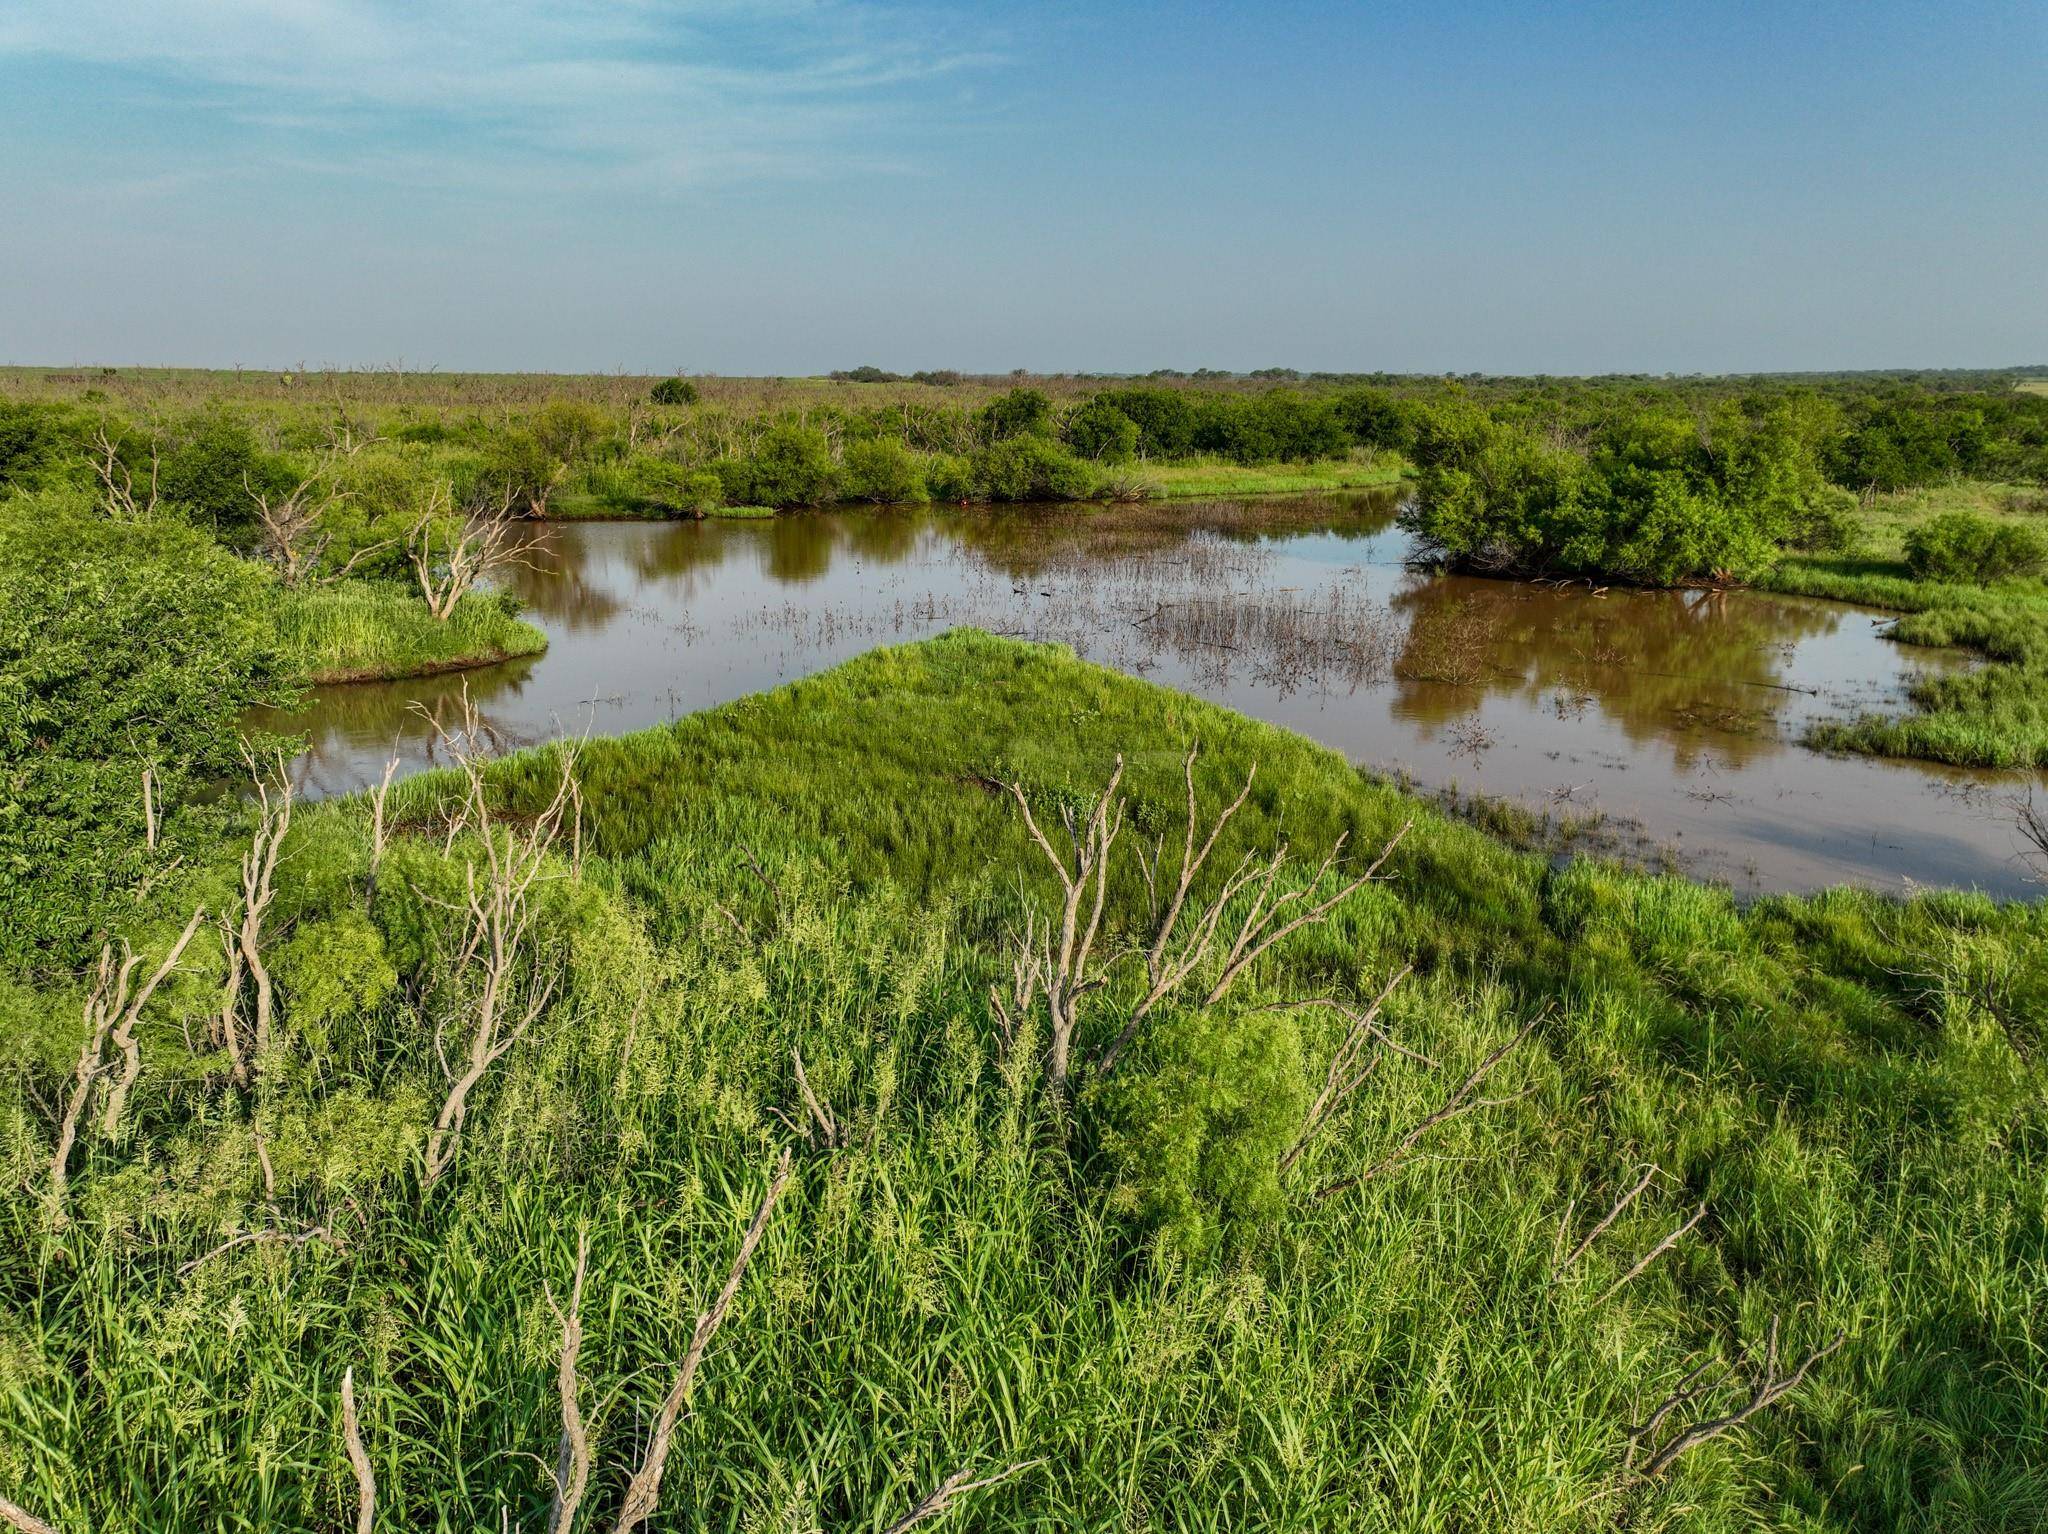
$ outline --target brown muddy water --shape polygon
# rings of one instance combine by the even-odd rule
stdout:
[[[1964,660],[1886,641],[1884,616],[1844,605],[1755,594],[1606,592],[1450,577],[1412,571],[1392,491],[1338,497],[1001,511],[832,513],[749,522],[556,524],[543,530],[533,567],[512,582],[552,641],[545,655],[456,676],[317,689],[305,713],[273,722],[311,737],[302,767],[313,792],[348,791],[375,780],[394,751],[409,765],[427,760],[427,711],[447,707],[464,687],[508,748],[560,735],[630,732],[815,672],[866,650],[963,626],[1070,645],[1083,656],[1312,736],[1369,769],[1451,797],[1508,799],[1549,822],[1553,843],[1663,861],[1747,892],[1806,890],[1849,881],[1892,890],[1939,884],[2035,895],[2005,803],[2017,785],[1996,775],[1824,755],[1798,744],[1812,719],[1902,708],[1911,678]]]

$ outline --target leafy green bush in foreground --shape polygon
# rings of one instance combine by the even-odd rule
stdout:
[[[1906,537],[1906,560],[1913,574],[1923,579],[1984,584],[2003,579],[2039,574],[2048,563],[2048,539],[2035,529],[2013,523],[1999,523],[1965,512],[1946,512],[1909,531]]]

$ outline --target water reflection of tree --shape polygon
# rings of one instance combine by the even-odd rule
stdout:
[[[408,770],[428,763],[434,732],[431,720],[448,709],[464,690],[507,750],[535,743],[542,737],[521,732],[509,722],[507,706],[524,692],[538,658],[524,658],[495,665],[395,682],[347,684],[319,688],[303,711],[258,710],[244,721],[250,728],[303,738],[307,747],[294,768],[314,793],[348,792],[375,780],[394,750]],[[576,721],[561,721],[572,729]]]
[[[1701,752],[1701,730],[1713,731],[1716,756],[1742,766],[1778,749],[1768,725],[1789,701],[1781,665],[1797,642],[1831,630],[1838,618],[1823,609],[1775,601],[1746,593],[1612,591],[1604,595],[1466,578],[1438,578],[1413,584],[1393,596],[1393,609],[1408,619],[1395,674],[1399,716],[1440,725],[1476,710],[1485,696],[1514,696],[1538,708],[1562,699],[1592,704],[1636,745],[1669,741],[1678,766],[1688,770]]]
[[[947,514],[943,524],[959,543],[1012,580],[1036,580],[1064,573],[1093,573],[1110,564],[1159,557],[1202,535],[1248,546],[1268,539],[1324,533],[1366,539],[1389,528],[1400,501],[1395,486],[1329,495],[1261,499],[1158,501],[1109,506],[1038,505]]]

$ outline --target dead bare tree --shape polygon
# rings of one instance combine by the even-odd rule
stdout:
[[[274,986],[264,955],[264,922],[275,895],[274,880],[279,856],[291,823],[296,786],[281,750],[271,764],[260,763],[252,751],[243,752],[256,795],[257,818],[248,849],[241,857],[241,895],[238,913],[224,920],[228,951],[228,974],[221,1015],[221,1030],[237,1085],[248,1085],[269,1047],[274,1016]],[[244,992],[249,990],[249,1019],[246,1031],[243,1024]]]
[[[370,792],[372,814],[370,872],[373,882],[385,850],[388,837],[387,802],[393,778],[400,764],[398,756],[394,753],[386,762],[378,783]]]
[[[904,1534],[914,1527],[947,1511],[956,1499],[975,1491],[1005,1482],[1045,1462],[1041,1458],[1014,1464],[994,1474],[977,1479],[970,1479],[970,1471],[962,1469],[947,1476],[900,1519],[890,1525],[884,1534]]]
[[[157,508],[159,497],[160,451],[156,435],[151,435],[149,472],[146,488],[139,499],[133,472],[122,459],[117,445],[103,426],[95,429],[92,441],[94,470],[100,482],[103,505],[111,515],[134,521],[152,520]]]
[[[1537,1020],[1533,1018],[1509,1040],[1488,1054],[1448,1097],[1444,1103],[1405,1132],[1387,1154],[1364,1171],[1332,1183],[1316,1191],[1318,1201],[1348,1191],[1403,1164],[1426,1135],[1437,1126],[1475,1111],[1510,1104],[1539,1090],[1536,1084],[1499,1098],[1476,1098],[1473,1094],[1500,1062],[1534,1030]]]
[[[323,460],[309,476],[281,495],[257,488],[244,473],[244,488],[256,508],[260,549],[287,588],[298,588],[314,575],[333,541],[334,533],[323,526],[329,512],[347,496],[327,483],[331,465]],[[354,550],[339,568],[320,578],[325,582],[340,581],[364,560],[392,546],[394,539],[383,539]]]
[[[1329,998],[1294,1005],[1326,1005],[1336,1008],[1352,1021],[1350,1029],[1329,1063],[1324,1084],[1305,1115],[1303,1126],[1294,1143],[1279,1157],[1279,1171],[1288,1172],[1341,1106],[1351,1097],[1375,1069],[1382,1055],[1376,1051],[1362,1067],[1358,1062],[1368,1043],[1376,1040],[1404,1054],[1424,1061],[1428,1059],[1397,1045],[1375,1021],[1391,992],[1413,969],[1405,964],[1390,979],[1363,1013],[1354,1011]]]
[[[1341,833],[1309,878],[1296,887],[1284,884],[1291,849],[1284,839],[1265,857],[1248,851],[1198,910],[1190,896],[1227,826],[1249,798],[1256,764],[1236,797],[1204,829],[1194,779],[1198,745],[1183,760],[1187,812],[1180,856],[1167,886],[1165,838],[1137,855],[1148,892],[1150,936],[1133,950],[1144,964],[1147,984],[1116,1036],[1093,1061],[1100,1075],[1112,1073],[1150,1014],[1209,964],[1217,967],[1202,1004],[1215,1006],[1256,961],[1289,934],[1323,921],[1374,878],[1410,828],[1404,824],[1363,872],[1352,878],[1332,877],[1349,839]],[[1068,1078],[1082,999],[1107,983],[1109,964],[1096,961],[1095,950],[1102,928],[1113,848],[1124,825],[1126,804],[1118,795],[1125,762],[1119,753],[1113,773],[1084,819],[1069,806],[1061,813],[1071,853],[1062,856],[1039,825],[1021,783],[1005,784],[1021,809],[1027,831],[1061,882],[1063,898],[1041,961],[1029,928],[1017,958],[1015,1000],[1020,1011],[1036,988],[1043,987],[1050,1019],[1047,1070],[1051,1086],[1062,1089]],[[994,1000],[999,1026],[1013,1033],[1016,1016],[998,995]]]
[[[613,1534],[630,1534],[653,1514],[658,1503],[660,1487],[677,1419],[687,1403],[701,1359],[728,1312],[766,1228],[769,1216],[792,1175],[791,1153],[783,1151],[765,1194],[745,1234],[725,1281],[710,1307],[699,1315],[682,1363],[659,1411],[642,1462],[629,1480]]]
[[[345,1369],[342,1387],[342,1421],[344,1448],[357,1484],[358,1503],[356,1521],[356,1534],[372,1534],[373,1529],[376,1491],[374,1472],[362,1439],[353,1383],[353,1366]]]
[[[1124,824],[1124,803],[1116,796],[1125,766],[1120,752],[1112,774],[1083,823],[1078,824],[1071,805],[1062,809],[1062,818],[1072,850],[1071,867],[1041,830],[1020,782],[1007,785],[1020,807],[1030,835],[1060,879],[1063,890],[1057,936],[1042,977],[1051,1020],[1048,1057],[1048,1081],[1055,1091],[1063,1090],[1070,1072],[1072,1043],[1079,1019],[1080,1001],[1106,982],[1106,975],[1093,967],[1093,950],[1101,928],[1106,899],[1111,850]]]
[[[117,966],[112,945],[104,946],[83,1008],[84,1034],[50,1166],[49,1202],[55,1224],[65,1223],[69,1162],[96,1080],[112,1066],[105,1054],[111,1042],[122,1060],[122,1074],[108,1092],[101,1123],[102,1133],[112,1137],[118,1130],[126,1099],[140,1073],[140,1050],[134,1032],[144,1007],[176,966],[203,916],[203,908],[197,908],[152,975],[137,989],[133,980],[144,959],[122,942],[122,957]]]
[[[2024,798],[2015,795],[2007,802],[2022,841],[2022,857],[2044,880],[2048,880],[2048,807],[2040,803],[2031,787]]]
[[[562,1327],[563,1335],[557,1372],[562,1429],[558,1450],[554,1492],[547,1526],[548,1534],[569,1534],[587,1487],[592,1457],[591,1440],[581,1412],[578,1366],[582,1337],[581,1305],[589,1254],[589,1234],[587,1225],[579,1230],[577,1259],[569,1308],[565,1314],[548,1293],[548,1301]]]
[[[463,774],[465,789],[461,820],[473,834],[477,852],[464,863],[464,896],[450,907],[458,913],[459,935],[444,967],[455,993],[437,1012],[433,1041],[450,1085],[426,1145],[422,1187],[429,1190],[452,1165],[458,1150],[470,1094],[490,1069],[523,1038],[552,1002],[559,977],[540,955],[538,888],[561,831],[574,771],[574,753],[565,753],[561,779],[550,802],[523,827],[498,821],[491,809],[479,741],[482,727],[465,693],[463,732],[442,732],[441,742]],[[460,1018],[459,1066],[450,1062],[445,1045],[452,1013]]]
[[[1649,1448],[1639,1473],[1651,1479],[1661,1475],[1691,1448],[1740,1426],[1803,1384],[1816,1364],[1843,1346],[1847,1333],[1839,1331],[1830,1342],[1812,1352],[1788,1373],[1782,1370],[1779,1358],[1780,1320],[1772,1318],[1760,1369],[1746,1382],[1747,1396],[1731,1412],[1698,1421],[1671,1434],[1661,1445],[1650,1448],[1668,1420],[1687,1404],[1722,1387],[1726,1373],[1713,1360],[1692,1372],[1656,1407],[1644,1424],[1631,1430],[1623,1469],[1635,1469],[1638,1454]]]
[[[407,535],[407,549],[421,593],[434,619],[446,622],[475,583],[497,570],[524,562],[532,544],[515,540],[511,492],[501,492],[497,500],[473,499],[464,509],[459,519],[450,514],[451,489],[445,482],[435,487],[427,508]]]

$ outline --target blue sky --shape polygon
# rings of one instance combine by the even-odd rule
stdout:
[[[2048,361],[2048,3],[1528,4],[869,4],[846,0],[409,0],[0,0],[0,361],[806,372],[849,366],[1142,370],[1160,366],[1555,372],[1999,365]]]

